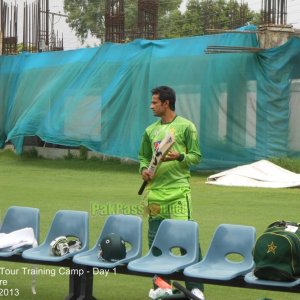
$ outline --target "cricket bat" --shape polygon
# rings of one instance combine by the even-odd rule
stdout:
[[[197,300],[201,300],[198,297],[193,294],[187,289],[183,286],[177,282],[175,281],[173,281],[173,286],[179,290],[184,293],[184,295],[188,297],[188,299]]]
[[[152,176],[154,175],[162,160],[164,158],[175,141],[174,135],[170,133],[168,133],[163,139],[155,150],[152,156],[152,158],[149,165],[148,170]],[[144,181],[141,186],[138,192],[140,196],[143,192],[147,184],[147,181]]]

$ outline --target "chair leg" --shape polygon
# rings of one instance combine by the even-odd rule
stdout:
[[[84,273],[83,271],[83,275],[80,276],[80,294],[78,298],[75,299],[77,300],[98,300],[94,297],[93,296],[93,268],[89,267],[83,267]]]
[[[80,277],[76,271],[79,268],[74,267],[70,267],[69,284],[69,293],[65,300],[76,300],[78,297],[80,293]]]

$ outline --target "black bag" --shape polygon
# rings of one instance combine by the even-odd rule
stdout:
[[[257,239],[253,252],[253,256],[255,264],[254,275],[260,279],[278,281],[294,281],[300,274],[300,223],[296,223],[285,221],[276,221],[268,226],[267,230]]]

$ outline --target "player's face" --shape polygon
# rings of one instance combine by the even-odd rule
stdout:
[[[168,106],[168,100],[164,102],[163,102],[159,99],[159,95],[153,95],[150,107],[152,110],[154,115],[158,117],[162,117],[165,113]]]

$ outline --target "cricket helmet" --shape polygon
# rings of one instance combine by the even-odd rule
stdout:
[[[126,247],[125,242],[122,238],[122,237],[117,234],[113,233],[111,233],[107,235],[100,241],[100,247],[99,256],[98,254],[99,259],[105,260],[111,262],[115,262],[120,260],[126,257]]]
[[[72,236],[60,236],[56,238],[50,243],[51,251],[50,249],[50,254],[56,256],[63,256],[69,253],[71,253],[79,251],[82,247],[81,242],[78,237]]]

